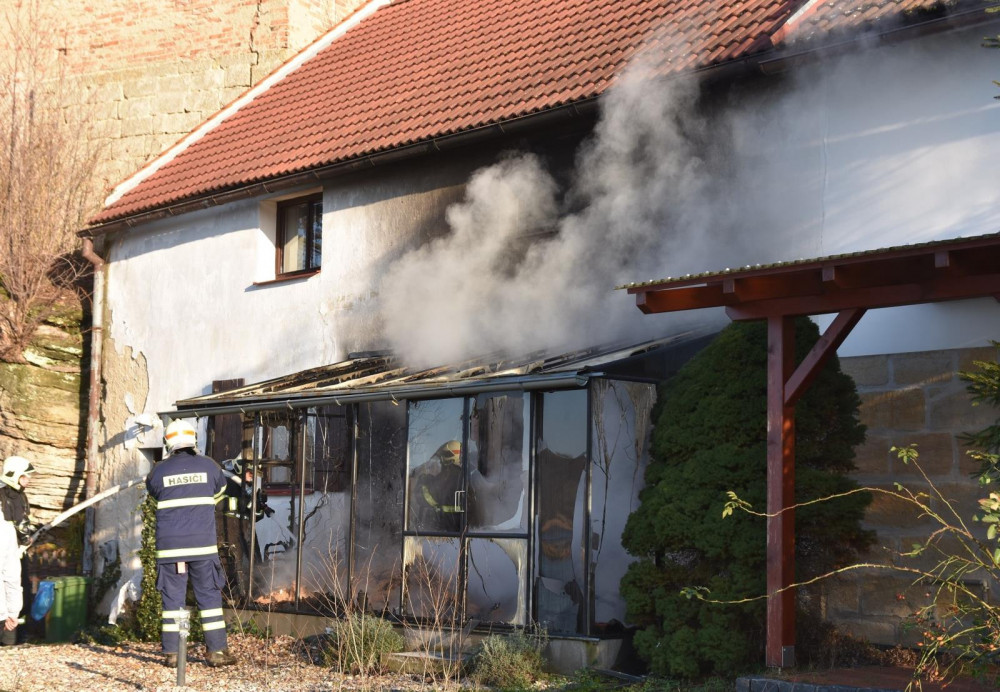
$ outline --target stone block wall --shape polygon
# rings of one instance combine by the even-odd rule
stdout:
[[[90,136],[99,143],[103,165],[97,173],[106,192],[157,156],[363,4],[365,0],[106,0],[86,4],[75,0],[34,0],[38,9],[29,20],[22,9],[22,20],[32,28],[29,33],[43,37],[42,50],[58,60],[65,105],[83,110],[92,126]],[[0,21],[18,5],[26,0],[0,0]],[[0,64],[9,63],[11,40],[0,48]]]
[[[984,406],[973,406],[960,372],[974,370],[974,361],[996,361],[996,348],[977,348],[848,358],[841,359],[842,369],[854,378],[861,400],[861,421],[868,427],[866,443],[858,449],[856,479],[863,486],[892,489],[897,482],[914,491],[930,491],[932,483],[974,530],[982,528],[970,521],[982,494],[972,473],[979,467],[967,456],[961,435],[984,428],[1000,418],[999,410]],[[855,572],[825,583],[821,599],[825,617],[845,630],[877,644],[915,644],[917,634],[904,624],[909,615],[930,602],[931,590],[913,583],[915,577],[894,571],[871,569],[863,573]],[[876,545],[864,561],[929,568],[937,558],[900,557],[939,526],[932,518],[920,516],[912,504],[876,492],[866,517],[866,528],[877,531]],[[913,467],[902,462],[890,449],[915,444],[926,479]],[[948,512],[941,498],[931,502],[935,511]]]
[[[26,363],[0,363],[0,460],[15,454],[27,457],[38,469],[26,492],[32,507],[33,520],[45,522],[82,499],[84,462],[80,436],[81,358],[83,351],[83,336],[77,327],[81,318],[70,309],[56,319],[64,325],[44,324],[25,353]]]

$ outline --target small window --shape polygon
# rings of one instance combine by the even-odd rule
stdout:
[[[279,412],[268,412],[262,416],[261,425],[258,429],[258,441],[260,472],[265,491],[272,495],[289,495],[298,493],[300,482],[298,456],[299,427],[296,416]],[[306,486],[312,488],[311,478],[306,478]]]
[[[278,203],[277,212],[276,255],[276,274],[278,277],[292,274],[318,271],[321,265],[322,235],[322,194],[318,194]]]

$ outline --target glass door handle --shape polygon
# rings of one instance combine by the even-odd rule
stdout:
[[[456,512],[460,513],[464,513],[466,510],[461,500],[464,499],[466,492],[465,490],[456,490],[454,494],[454,507],[456,508]]]

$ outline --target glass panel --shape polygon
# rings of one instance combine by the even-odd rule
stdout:
[[[542,394],[538,398],[536,454],[536,471],[538,482],[536,531],[537,607],[537,621],[553,632],[586,633],[584,549],[586,532],[587,391],[572,391]]]
[[[527,541],[523,539],[501,539],[469,538],[468,543],[468,559],[466,617],[486,622],[525,625],[526,609],[525,591],[527,560]]]
[[[386,401],[358,405],[357,468],[352,592],[356,603],[377,612],[398,609],[400,602],[401,562],[406,436],[406,409]]]
[[[240,604],[247,596],[249,577],[249,564],[251,533],[255,522],[250,521],[244,498],[249,485],[245,484],[238,489],[230,480],[227,484],[227,495],[236,496],[231,505],[229,497],[222,500],[225,504],[217,516],[217,527],[219,539],[219,553],[226,579],[225,597]],[[254,440],[256,433],[255,418],[237,416],[236,440],[226,443],[227,448],[242,449],[242,454],[238,453],[231,456],[250,460],[254,459]],[[245,460],[244,469],[250,473],[249,483],[254,483],[254,463]],[[260,489],[259,473],[256,480],[256,487]],[[258,507],[260,502],[262,495],[258,495]]]
[[[418,532],[447,532],[458,533],[462,527],[464,472],[461,461],[462,420],[464,407],[462,398],[414,402],[409,403],[408,440],[408,470],[409,476],[407,529]]]
[[[349,410],[346,406],[330,406],[309,410],[304,422],[303,445],[306,468],[312,470],[312,487],[307,489],[305,499],[305,513],[301,558],[302,589],[299,595],[301,606],[325,612],[338,611],[348,599],[347,571],[351,500],[350,478],[352,465]]]
[[[312,239],[309,268],[316,268],[321,266],[322,244],[322,200],[317,200],[311,204],[312,232]]]
[[[282,258],[282,272],[292,272],[306,268],[308,220],[308,213],[309,209],[307,204],[296,204],[281,207],[283,235]]]
[[[260,455],[258,472],[268,505],[274,512],[254,524],[256,536],[253,577],[253,594],[255,602],[272,607],[290,607],[294,604],[297,563],[298,507],[295,466],[297,458],[296,449],[296,419],[287,413],[266,412],[261,415],[261,422],[256,431],[257,442],[255,447]]]
[[[621,538],[628,516],[637,508],[648,462],[648,442],[650,431],[650,417],[656,391],[652,385],[619,381],[597,380],[593,385],[592,456],[592,508],[591,517],[592,539],[591,566],[594,576],[594,621],[596,629],[602,631],[623,626],[625,618],[625,603],[619,591],[619,583],[629,565],[636,559],[622,547]]]
[[[434,538],[406,537],[404,547],[404,556],[407,610],[408,614],[425,619],[439,626],[450,626],[457,624],[460,612],[460,602],[458,596],[461,538]]]
[[[528,427],[524,423],[527,394],[511,394],[488,395],[483,394],[472,400],[468,447],[469,479],[468,528],[473,531],[481,531],[527,533],[526,491],[528,480]]]
[[[276,494],[286,493],[297,489],[297,479],[295,473],[294,434],[296,419],[291,415],[284,413],[273,413],[269,412],[262,415],[261,427],[258,431],[258,449],[262,451],[260,459],[262,479],[265,489]]]

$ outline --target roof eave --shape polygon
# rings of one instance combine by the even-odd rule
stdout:
[[[592,96],[549,109],[398,147],[332,163],[322,166],[225,190],[208,193],[172,204],[113,219],[81,229],[77,235],[93,238],[128,229],[150,222],[228,203],[307,185],[362,170],[413,159],[425,155],[541,128],[561,122],[594,116],[599,96]]]
[[[361,170],[414,158],[434,152],[454,148],[531,130],[562,119],[594,114],[599,99],[597,95],[541,111],[494,123],[328,164],[321,166],[224,190],[210,192],[170,204],[111,219],[77,231],[79,236],[93,238],[129,229],[150,222],[228,203],[307,185]],[[749,73],[775,74],[825,55],[847,52],[872,39],[872,34],[868,34],[833,44],[809,43],[800,48],[759,42],[756,49],[741,58],[696,69],[692,72],[703,78],[719,80]],[[1000,21],[1000,17],[990,15],[987,7],[964,10],[944,17],[895,28],[875,34],[879,41],[894,42],[927,34],[959,29],[978,24]]]
[[[962,10],[937,18],[890,28],[885,30],[861,31],[854,36],[831,43],[824,43],[820,41],[805,41],[800,45],[788,45],[783,42],[785,32],[779,30],[776,34],[775,49],[772,56],[759,61],[759,70],[767,75],[780,73],[796,65],[816,60],[817,58],[853,52],[868,45],[874,39],[880,43],[892,44],[922,36],[958,30],[977,25],[1000,21],[1000,14],[990,12],[991,6],[985,6]]]
[[[439,382],[416,385],[394,386],[361,390],[347,388],[341,393],[305,393],[294,395],[255,396],[252,400],[241,402],[217,399],[218,403],[199,404],[198,399],[179,400],[176,404],[177,411],[159,412],[159,417],[167,419],[238,413],[249,413],[270,410],[287,410],[319,406],[362,403],[381,401],[394,401],[463,396],[488,392],[511,391],[555,390],[586,387],[591,377],[600,377],[600,372],[578,371],[471,380],[462,382],[444,383]]]

